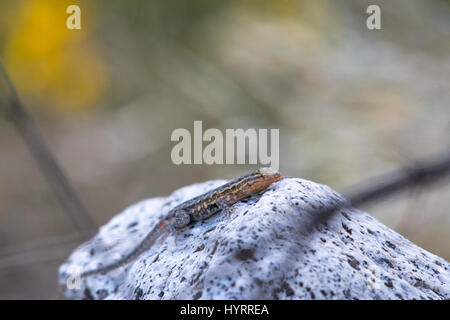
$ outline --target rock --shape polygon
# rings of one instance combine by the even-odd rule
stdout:
[[[284,179],[271,187],[263,194],[235,204],[230,215],[220,213],[204,221],[195,223],[186,229],[159,239],[149,251],[143,254],[132,264],[106,274],[91,276],[81,282],[77,276],[80,272],[114,261],[131,250],[170,208],[184,201],[225,183],[225,181],[212,181],[180,188],[167,198],[154,198],[137,203],[112,219],[100,229],[95,237],[75,250],[59,270],[59,282],[68,298],[77,299],[450,299],[450,266],[448,262],[415,245],[364,212],[353,208],[341,209],[327,224],[317,227],[313,234],[301,230],[320,209],[342,200],[341,196],[326,186],[300,179]]]

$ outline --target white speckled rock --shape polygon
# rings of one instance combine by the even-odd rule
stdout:
[[[321,226],[312,235],[301,231],[300,226],[305,225],[319,208],[341,200],[340,196],[328,187],[300,179],[286,179],[277,183],[262,195],[234,205],[230,217],[220,213],[205,221],[196,223],[177,234],[175,243],[175,233],[157,241],[153,247],[128,266],[103,275],[92,276],[78,284],[72,277],[82,270],[90,269],[110,262],[129,252],[152,227],[169,209],[183,201],[223,184],[226,181],[214,181],[188,186],[176,191],[169,197],[149,199],[136,204],[115,217],[100,229],[96,237],[74,251],[68,260],[60,267],[59,282],[63,287],[70,277],[75,288],[63,289],[67,297],[77,299],[91,298],[98,299],[357,299],[450,299],[450,266],[448,262],[420,248],[364,212],[354,209],[341,210],[330,222]]]

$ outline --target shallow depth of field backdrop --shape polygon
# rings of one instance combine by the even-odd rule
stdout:
[[[332,0],[328,1],[212,0],[117,1],[8,0],[0,2],[0,58],[8,70],[22,98],[43,132],[54,153],[99,226],[129,205],[148,197],[165,196],[178,187],[210,179],[229,179],[256,166],[176,166],[170,161],[171,133],[176,128],[193,129],[193,120],[203,120],[203,128],[280,128],[280,169],[283,173],[323,183],[339,191],[378,173],[408,164],[414,159],[433,155],[450,147],[450,1],[400,0],[390,1]],[[73,241],[74,227],[49,188],[14,126],[8,120],[2,105],[0,111],[0,298],[62,298],[56,287],[57,268],[78,242]],[[400,197],[363,209],[420,246],[450,260],[450,186],[447,182],[431,189],[412,190]],[[371,31],[366,28],[366,9],[369,4],[379,4],[382,11],[382,31]],[[77,3],[81,8],[82,29],[71,31],[66,28],[66,6]]]

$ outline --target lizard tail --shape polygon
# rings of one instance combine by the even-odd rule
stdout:
[[[108,265],[102,266],[101,267],[83,272],[80,276],[83,280],[84,279],[89,276],[97,274],[104,274],[108,272],[118,268],[126,265],[134,260],[140,256],[144,252],[151,248],[154,243],[161,235],[167,231],[170,224],[168,221],[163,221],[154,227],[146,236],[135,249],[119,260]]]

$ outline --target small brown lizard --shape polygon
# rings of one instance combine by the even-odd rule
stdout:
[[[186,201],[180,204],[169,211],[165,218],[160,221],[133,250],[121,259],[114,263],[81,273],[81,278],[96,274],[103,274],[132,262],[144,252],[148,250],[161,235],[172,230],[180,230],[187,226],[192,222],[203,220],[215,214],[220,211],[228,211],[231,206],[242,199],[255,195],[265,190],[275,182],[279,181],[282,177],[280,173],[270,168],[260,168],[260,169],[235,179],[217,188]]]

